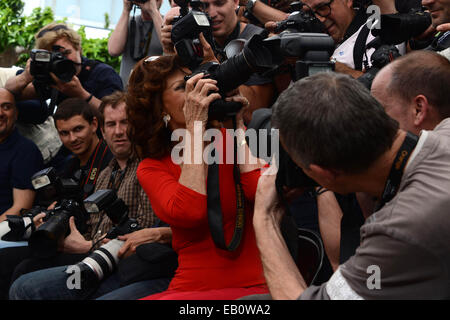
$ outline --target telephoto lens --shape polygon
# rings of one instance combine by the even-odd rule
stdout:
[[[119,260],[118,253],[124,242],[115,238],[130,233],[140,229],[137,221],[128,217],[128,208],[122,199],[118,198],[114,190],[106,189],[108,190],[100,190],[90,196],[84,200],[85,209],[90,213],[97,213],[104,210],[115,226],[113,228],[105,237],[112,240],[102,246],[76,265],[79,269],[81,273],[81,280],[89,285],[95,284],[112,273],[115,269]]]

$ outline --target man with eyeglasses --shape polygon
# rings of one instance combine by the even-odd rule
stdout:
[[[336,63],[336,71],[348,74],[355,78],[362,76],[363,62],[364,58],[370,67],[370,58],[375,49],[365,50],[365,45],[374,39],[368,28],[366,27],[367,15],[364,7],[358,9],[353,7],[353,0],[304,0],[303,11],[312,11],[319,20],[323,23],[325,31],[332,37],[336,44],[336,48],[332,56]]]

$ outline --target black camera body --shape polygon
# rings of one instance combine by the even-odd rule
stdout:
[[[31,76],[32,74],[36,83],[48,85],[55,84],[49,73],[54,73],[61,81],[65,82],[69,82],[73,77],[76,73],[75,65],[71,60],[66,58],[62,53],[58,52],[52,52],[45,50],[37,49],[33,49],[30,55],[31,59],[30,70]]]
[[[212,33],[211,22],[211,18],[205,13],[200,10],[200,6],[204,5],[198,0],[190,0],[186,1],[178,0],[176,2],[180,7],[180,16],[174,18],[172,22],[173,25],[171,34],[171,38],[178,55],[185,66],[192,70],[199,66],[203,60],[203,50],[199,38],[199,34],[202,32],[205,38],[214,50],[215,47]],[[192,8],[189,12],[188,5],[191,5]]]
[[[274,31],[275,33],[279,33],[283,31],[305,33],[324,33],[324,26],[315,16],[310,14],[309,12],[305,12],[301,10],[292,12],[286,20],[280,21],[278,22]]]
[[[80,233],[84,233],[86,230],[86,226],[87,214],[84,208],[79,201],[73,200],[68,200],[64,199],[52,210],[46,211],[46,216],[43,220],[44,222],[31,236],[29,240],[29,247],[34,256],[41,258],[49,258],[57,254],[59,246],[69,232],[69,220],[72,216],[75,217],[76,226]]]
[[[401,56],[395,45],[405,42],[423,33],[431,24],[431,17],[430,13],[419,10],[413,10],[408,13],[387,14],[381,15],[380,22],[381,28],[371,30],[372,35],[376,38],[366,45],[366,49],[375,48],[375,52],[371,55],[371,60],[372,65],[369,69],[366,65],[366,72],[361,76],[357,80],[370,90],[373,80],[378,72],[382,68],[395,59]]]
[[[34,215],[40,212],[45,212],[44,223],[29,237],[29,245],[32,251],[35,255],[43,258],[52,256],[56,254],[58,248],[58,244],[62,241],[69,231],[69,220],[71,216],[75,216],[75,222],[78,230],[82,233],[86,231],[86,223],[88,216],[82,205],[83,194],[77,182],[72,179],[62,179],[56,175],[56,170],[52,167],[41,170],[31,177],[33,187],[36,191],[39,206],[32,209]],[[42,210],[54,202],[58,203],[53,210]]]

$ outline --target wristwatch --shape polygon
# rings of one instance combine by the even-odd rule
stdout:
[[[254,6],[257,0],[248,0],[247,4],[246,5],[246,10],[251,13],[252,13],[253,9]]]

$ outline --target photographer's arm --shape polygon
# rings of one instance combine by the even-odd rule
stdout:
[[[325,251],[333,269],[335,272],[339,266],[340,256],[341,223],[342,216],[343,214],[338,202],[333,192],[327,191],[317,196],[318,218],[320,232],[324,245]]]
[[[13,205],[7,210],[0,215],[0,222],[3,222],[6,218],[7,215],[19,215],[22,208],[23,209],[31,209],[35,197],[35,193],[33,190],[25,189],[21,189],[13,188]]]
[[[119,258],[127,257],[132,254],[136,252],[137,247],[142,244],[155,242],[165,244],[171,242],[172,238],[172,232],[170,227],[161,227],[157,228],[145,228],[123,236],[119,236],[118,239],[125,242],[121,248],[118,253]]]
[[[256,195],[253,223],[256,237],[257,245],[259,249],[265,277],[271,295],[274,300],[286,300],[297,299],[307,287],[303,278],[290,254],[280,230],[280,223],[284,210],[278,206],[278,197],[275,187],[275,182],[276,174],[263,174],[259,180]]]
[[[153,26],[155,29],[159,39],[162,40],[161,29],[163,25],[163,19],[159,11],[156,0],[149,0],[140,6],[142,11],[143,10],[144,11],[148,14],[147,15],[151,16],[153,22]]]
[[[33,77],[30,72],[31,59],[29,59],[26,66],[25,70],[20,74],[13,77],[9,78],[5,84],[5,88],[14,94],[17,100],[28,100],[37,98],[36,91],[32,83]]]
[[[205,131],[208,118],[208,109],[211,102],[221,97],[218,93],[209,93],[213,91],[218,91],[216,80],[210,79],[202,79],[203,73],[193,77],[186,82],[185,95],[185,103],[183,108],[186,124],[187,135],[190,135],[190,144],[184,149],[183,158],[183,163],[179,183],[190,189],[206,196],[206,189],[207,165],[203,160],[204,142],[202,138]],[[196,143],[196,140],[201,140],[201,143]]]
[[[174,17],[179,15],[180,8],[178,7],[174,7],[169,10],[166,14],[163,22],[160,36],[161,44],[163,48],[163,51],[165,55],[171,55],[175,54],[174,45],[171,40],[172,22]]]
[[[55,83],[56,84],[51,86],[66,96],[74,98],[74,97],[82,99],[89,102],[90,105],[96,108],[100,107],[101,101],[86,90],[83,87],[78,77],[77,76],[73,76],[72,80],[66,83],[61,81],[57,76],[50,72],[50,74]]]
[[[280,21],[284,20],[288,18],[289,14],[279,10],[267,5],[261,1],[256,1],[253,6],[251,13],[263,24],[270,21]],[[240,0],[239,3],[240,6],[246,6],[249,0]]]
[[[351,68],[344,64],[336,61],[335,64],[335,72],[346,74],[356,79],[363,75],[364,73],[361,71],[356,70]]]
[[[127,0],[123,0],[123,10],[115,29],[111,34],[108,41],[108,51],[111,56],[115,57],[121,55],[125,49],[126,44],[128,35],[128,24],[129,20],[130,12],[132,8],[132,3]]]

